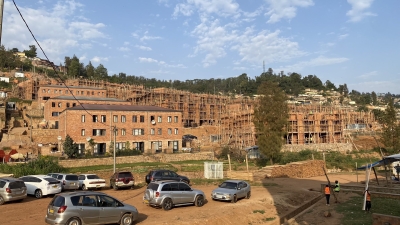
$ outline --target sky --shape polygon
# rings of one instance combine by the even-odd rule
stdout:
[[[236,77],[244,73],[253,78],[261,75],[264,69],[272,68],[275,73],[298,73],[304,76],[315,75],[323,81],[329,80],[337,86],[346,83],[350,91],[369,92],[400,94],[400,72],[399,67],[400,51],[399,0],[336,0],[332,1],[318,0],[124,0],[115,1],[95,0],[14,0],[25,20],[49,59],[57,65],[64,64],[64,57],[76,55],[86,66],[90,61],[95,67],[101,64],[107,68],[110,76],[119,73],[163,80],[185,80]],[[8,48],[29,49],[29,45],[36,44],[11,0],[5,0],[1,44]],[[45,57],[38,48],[38,57]]]

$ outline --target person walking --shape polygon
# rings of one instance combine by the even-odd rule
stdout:
[[[330,188],[328,184],[325,186],[325,193],[326,201],[326,205],[328,205],[329,207],[330,203],[329,205],[330,195]]]
[[[334,190],[336,199],[335,203],[339,203],[339,196],[340,188],[340,184],[336,179],[335,184]]]
[[[368,189],[367,188],[364,192],[364,196],[366,191],[366,205],[365,209],[366,213],[369,213],[371,208],[371,195]]]

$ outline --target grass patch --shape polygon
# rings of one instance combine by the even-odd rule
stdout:
[[[120,164],[116,164],[116,169],[127,168],[131,168],[133,173],[134,172],[139,173],[147,172],[152,169],[167,169],[175,171],[178,171],[172,165],[164,163],[154,162],[150,162],[146,163],[142,162],[140,163],[132,163]],[[113,169],[113,165],[95,165],[97,166],[76,167],[72,168],[68,168],[68,172],[72,173],[76,173],[78,172],[83,173],[91,171],[106,170],[111,170]]]
[[[396,216],[400,216],[400,201],[394,199],[386,198],[374,198],[372,193],[371,203],[372,207],[370,213],[366,213],[362,210],[363,202],[363,198],[361,195],[350,198],[351,199],[335,207],[336,211],[340,213],[344,216],[341,222],[342,224],[363,225],[372,225],[373,223],[372,217],[372,213],[377,213],[387,215]]]
[[[184,164],[195,164],[204,165],[204,162],[210,162],[210,160],[188,160],[184,161],[172,161],[169,163],[174,164],[179,164],[177,165]]]
[[[270,217],[262,219],[267,222],[267,221],[271,221],[275,220],[276,217]]]
[[[253,213],[257,213],[264,214],[265,212],[265,210],[253,210]]]

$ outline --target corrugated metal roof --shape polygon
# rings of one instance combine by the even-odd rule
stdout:
[[[106,90],[106,88],[93,87],[87,86],[70,86],[72,85],[68,86],[69,87],[67,88],[73,89],[79,89],[96,90]],[[39,87],[43,88],[41,87],[46,87],[59,88],[66,89],[67,87],[64,85],[43,85]]]
[[[120,99],[112,98],[90,97],[91,96],[76,96],[75,94],[75,98],[72,96],[59,96],[51,98],[49,99],[53,99],[70,100],[76,100],[74,99],[81,100],[99,101],[105,101],[122,102],[128,102]]]
[[[165,108],[155,106],[141,105],[114,105],[94,104],[82,104],[77,106],[66,109],[65,111],[70,110],[92,110],[113,111],[150,111],[169,112],[180,112],[182,111]]]

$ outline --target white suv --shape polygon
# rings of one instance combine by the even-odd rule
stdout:
[[[27,194],[29,195],[33,195],[38,199],[50,194],[56,194],[61,192],[62,191],[61,186],[61,182],[58,180],[52,177],[45,175],[30,175],[26,176],[20,177],[21,180],[23,180],[27,188]]]

